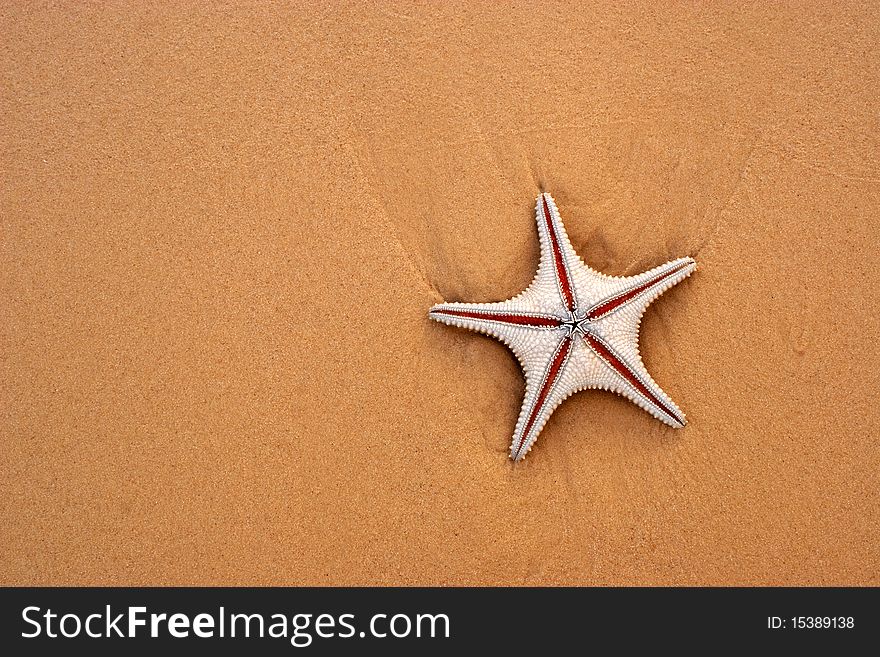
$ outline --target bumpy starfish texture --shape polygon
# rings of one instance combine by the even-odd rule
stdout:
[[[509,457],[518,462],[529,452],[553,411],[569,396],[583,389],[604,389],[623,395],[667,425],[679,429],[686,424],[685,415],[653,380],[642,363],[638,343],[640,320],[651,301],[695,271],[696,263],[691,257],[679,258],[637,276],[612,278],[586,266],[571,246],[556,206],[550,194],[542,193],[537,200],[536,212],[541,254],[538,272],[529,287],[519,295],[507,301],[495,303],[441,303],[430,308],[429,317],[446,324],[485,333],[502,341],[514,352],[525,374],[526,392],[511,444]]]

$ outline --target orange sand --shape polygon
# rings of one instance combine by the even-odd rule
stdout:
[[[863,4],[807,3],[799,7],[581,4],[407,3],[267,6],[121,3],[105,7],[5,2],[0,10],[2,373],[0,380],[0,584],[880,584],[880,408],[880,270],[877,257],[880,238],[880,8]],[[575,247],[589,263],[609,274],[634,274],[681,255],[696,256],[701,269],[654,304],[642,323],[643,356],[652,375],[689,415],[689,427],[674,432],[622,398],[582,392],[559,407],[526,462],[514,467],[506,454],[524,388],[516,362],[500,343],[428,321],[426,309],[439,300],[487,301],[508,298],[530,282],[538,259],[533,201],[542,186],[554,194]]]

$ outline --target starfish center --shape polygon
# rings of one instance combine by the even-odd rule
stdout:
[[[561,327],[566,331],[569,336],[575,333],[582,335],[589,333],[593,333],[591,329],[593,322],[585,316],[585,313],[578,313],[570,310],[567,318],[561,319]]]

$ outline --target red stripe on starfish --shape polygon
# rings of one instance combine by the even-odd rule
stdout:
[[[431,312],[436,315],[443,315],[454,317],[499,322],[516,325],[538,327],[550,327],[555,328],[561,326],[561,322],[558,318],[551,316],[545,316],[507,312],[474,311],[446,309],[438,309]]]
[[[620,358],[601,340],[586,332],[584,339],[595,353],[655,406],[682,426],[686,424],[683,418],[655,395],[648,388],[635,374],[627,364]]]
[[[531,410],[521,437],[513,456],[514,461],[518,460],[521,451],[553,387],[558,379],[564,364],[572,348],[572,336],[566,336],[560,343],[546,373]]]
[[[548,232],[553,256],[554,268],[561,293],[567,310],[574,311],[576,304],[567,266],[565,261],[556,229],[552,221],[548,204],[546,199],[546,195],[542,195],[543,209],[543,215]]]
[[[650,288],[662,282],[687,267],[690,263],[686,262],[666,272],[659,274],[648,281],[630,290],[602,302],[592,307],[586,314],[587,318],[593,320],[598,319],[610,313],[638,296]]]

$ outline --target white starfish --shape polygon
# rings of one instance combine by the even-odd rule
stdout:
[[[637,276],[615,277],[604,275],[586,266],[571,246],[555,204],[549,193],[542,193],[537,200],[536,213],[541,251],[540,265],[533,281],[525,291],[510,300],[496,303],[443,303],[431,307],[429,316],[438,321],[491,335],[509,346],[520,362],[526,378],[525,396],[510,448],[510,458],[520,461],[532,447],[543,427],[556,407],[575,392],[590,388],[609,390],[625,396],[663,422],[675,428],[682,428],[686,423],[684,414],[653,380],[642,363],[638,343],[641,318],[649,304],[665,291],[691,274],[697,266],[691,257],[679,258]]]

